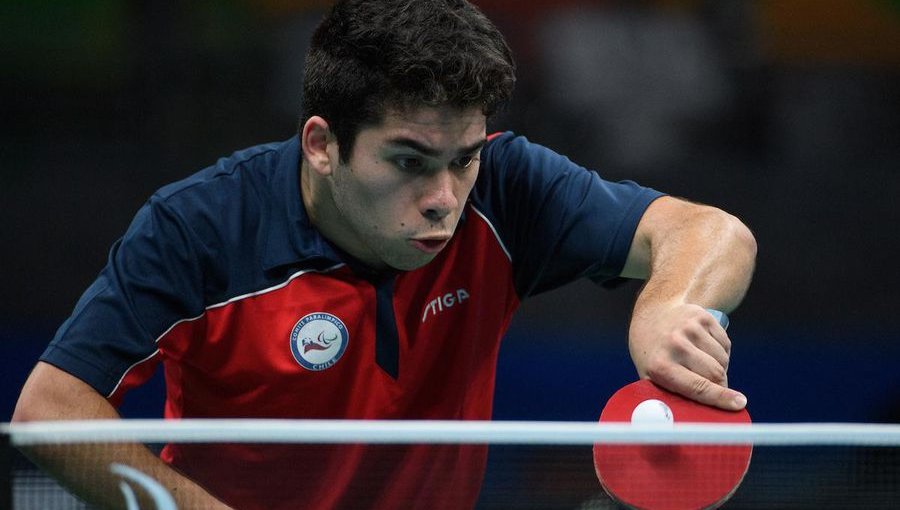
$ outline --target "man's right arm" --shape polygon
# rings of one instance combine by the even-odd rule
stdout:
[[[180,509],[197,508],[228,508],[199,486],[170,467],[141,444],[112,443],[108,444],[93,444],[47,445],[23,448],[23,452],[43,469],[85,500],[102,508],[124,508],[125,500],[118,488],[121,479],[109,471],[109,465],[114,462],[128,465],[156,479],[174,498]],[[88,384],[62,370],[44,362],[39,362],[25,383],[11,421],[19,423],[36,421],[121,419],[114,407]],[[140,508],[153,508],[142,501]],[[140,497],[146,496],[139,491],[135,492]]]

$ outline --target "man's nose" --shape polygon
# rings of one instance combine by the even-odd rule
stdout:
[[[420,210],[423,216],[431,221],[440,221],[458,207],[458,201],[454,193],[454,179],[449,170],[445,169],[431,176],[425,185],[424,191],[420,201]]]

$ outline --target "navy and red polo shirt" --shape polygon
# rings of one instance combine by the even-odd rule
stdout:
[[[480,173],[454,237],[442,252],[427,265],[410,272],[372,272],[325,240],[309,221],[299,191],[300,146],[298,138],[242,150],[181,181],[162,188],[140,209],[124,236],[113,245],[106,267],[88,288],[41,358],[85,381],[116,405],[124,393],[148,379],[160,361],[166,374],[166,418],[490,419],[497,357],[501,339],[521,299],[585,277],[600,281],[616,277],[623,268],[637,224],[646,208],[660,193],[628,181],[613,183],[555,153],[509,132],[491,137],[482,150]],[[475,505],[485,464],[484,446],[302,446],[277,448],[241,445],[168,445],[162,457],[235,508],[460,508]]]

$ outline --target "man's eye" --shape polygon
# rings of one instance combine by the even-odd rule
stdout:
[[[471,166],[471,164],[477,159],[473,156],[464,156],[453,161],[453,165],[457,168],[467,168]]]
[[[422,170],[425,166],[423,161],[419,158],[413,157],[399,157],[395,158],[394,162],[400,169],[415,171]]]

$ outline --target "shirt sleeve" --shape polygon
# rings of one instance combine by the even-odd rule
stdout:
[[[476,189],[475,200],[496,223],[498,234],[510,254],[517,293],[522,298],[547,291],[583,277],[603,282],[615,279],[622,271],[638,224],[646,208],[662,193],[630,181],[613,182],[602,179],[598,173],[584,168],[549,149],[507,132],[491,138],[482,153],[482,170]]]
[[[202,254],[198,253],[195,237],[188,224],[159,197],[155,195],[137,214],[123,237],[112,246],[106,266],[78,301],[70,318],[62,324],[41,359],[77,377],[117,404],[121,393],[150,377],[158,360],[157,340],[179,320],[201,314],[203,310],[203,280],[201,268]]]

